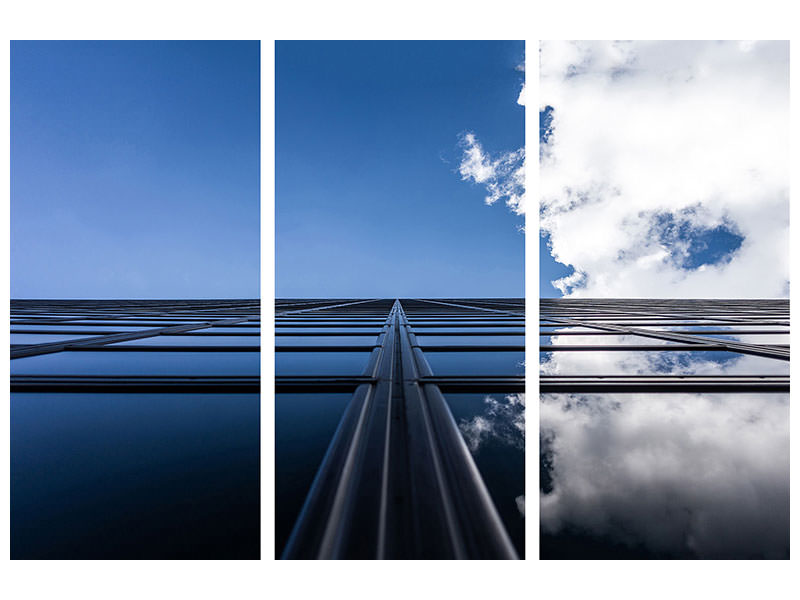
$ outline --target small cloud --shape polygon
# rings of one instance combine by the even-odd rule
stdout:
[[[525,497],[526,496],[523,495],[516,497],[515,500],[517,507],[520,513],[523,518],[525,517]]]
[[[517,100],[517,103],[520,105],[525,106],[525,92],[526,88],[525,81],[523,81],[521,90]],[[525,73],[525,63],[524,61],[518,65],[517,64],[516,70],[520,71]]]
[[[521,215],[525,214],[525,149],[521,148],[512,152],[505,152],[494,158],[487,153],[474,133],[469,132],[461,136],[460,143],[463,149],[462,159],[459,168],[462,180],[469,181],[484,185],[488,193],[484,200],[487,205],[493,205],[499,200],[504,200],[505,204],[516,214]]]
[[[484,398],[485,410],[483,414],[476,416],[469,420],[463,420],[459,423],[459,427],[471,452],[476,453],[482,445],[490,441],[494,441],[520,449],[524,449],[525,429],[524,415],[525,407],[525,394],[510,394],[499,400],[490,395]]]
[[[518,97],[517,102],[519,105],[525,106],[526,104],[526,98],[525,94],[526,88],[525,84],[523,83],[520,93]]]

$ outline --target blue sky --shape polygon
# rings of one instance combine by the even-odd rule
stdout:
[[[458,136],[473,131],[488,153],[499,153],[524,146],[524,108],[516,103],[524,75],[516,68],[524,59],[524,42],[277,42],[276,47],[276,296],[281,297],[363,297],[524,296],[524,234],[518,230],[524,220],[501,205],[485,206],[485,188],[463,180],[457,170],[463,153]]]
[[[259,214],[260,62],[258,42],[12,42],[11,51],[11,297],[92,298],[146,298],[259,297]]]

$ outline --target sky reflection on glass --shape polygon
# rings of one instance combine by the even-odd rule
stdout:
[[[173,351],[169,352],[81,351],[66,351],[48,354],[18,358],[11,361],[11,373],[23,375],[258,375],[260,368],[260,353],[252,351],[232,352],[217,352],[211,351],[193,352]]]
[[[610,558],[622,554],[633,557],[692,558],[789,558],[789,400],[787,395],[636,394],[632,395],[543,395],[540,404],[540,432],[542,444],[540,505],[543,558]]]
[[[367,364],[371,352],[297,352],[284,351],[275,353],[275,371],[277,376],[292,375],[361,375]]]
[[[437,352],[428,351],[424,354],[435,375],[511,375],[524,374],[524,366],[525,352],[519,352]]]
[[[26,559],[245,559],[259,556],[259,399],[257,394],[64,394],[17,393],[11,395],[11,558]]]
[[[312,482],[352,393],[327,393],[321,394],[299,393],[280,393],[275,395],[275,484],[277,492],[275,499],[275,542],[276,556],[280,556],[302,507]]]
[[[446,395],[447,402],[504,523],[520,555],[524,558],[525,496],[524,452],[525,440],[525,394],[450,394]]]

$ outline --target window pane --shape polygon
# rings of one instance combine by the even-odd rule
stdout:
[[[96,337],[91,335],[65,334],[10,334],[10,344],[32,345],[33,344],[44,344],[69,340],[84,339],[90,337]]]
[[[365,369],[370,353],[366,352],[275,352],[276,375],[280,376],[289,375],[361,375]]]
[[[605,352],[586,351],[582,352],[540,352],[540,370],[543,374],[556,375],[638,375],[671,373],[676,374],[695,374],[706,375],[727,373],[741,375],[757,375],[762,374],[789,375],[789,362],[781,360],[726,351],[623,351]]]
[[[428,352],[424,354],[435,376],[436,375],[524,375],[525,352]]]
[[[418,335],[416,337],[420,346],[441,346],[464,345],[482,346],[495,345],[511,345],[524,346],[525,340],[523,335],[516,336],[500,335],[471,336],[467,335],[440,336],[432,335]]]
[[[115,347],[121,346],[134,345],[162,346],[166,345],[171,346],[259,346],[260,342],[260,336],[236,336],[232,335],[214,336],[186,335],[158,335],[145,338],[112,344]]]
[[[259,484],[259,398],[257,394],[56,394],[16,393],[11,395],[11,554],[16,558],[130,558],[253,558],[259,555]]]
[[[11,360],[11,374],[32,375],[227,375],[258,375],[260,366],[259,352],[185,352],[181,351],[167,352],[78,351],[64,351],[56,353],[20,358]]]
[[[282,394],[276,394],[275,415],[275,500],[275,539],[276,557],[280,556],[304,502],[310,487],[347,404],[353,394],[330,393],[326,394]]]
[[[104,326],[86,325],[82,326],[68,325],[12,325],[11,330],[16,332],[41,331],[63,331],[80,333],[85,331],[96,332],[106,332],[110,333],[117,332],[127,332],[151,329],[153,327],[119,325],[111,326]]]
[[[524,558],[525,520],[525,403],[524,394],[447,394],[446,399],[460,430],[519,555]],[[533,494],[531,499],[536,510],[537,496]]]
[[[789,557],[789,396],[785,394],[544,394],[539,404],[540,430],[541,557],[554,559],[673,558],[744,559]]]

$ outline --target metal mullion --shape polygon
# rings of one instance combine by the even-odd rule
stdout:
[[[381,330],[370,332],[362,332],[360,331],[352,333],[342,332],[275,332],[276,337],[324,337],[324,336],[331,337],[365,336],[378,336],[383,332]]]
[[[179,393],[260,393],[260,376],[98,376],[76,375],[10,375],[10,391],[14,393],[35,392],[59,393]]]
[[[378,554],[378,519],[370,524],[368,514],[375,514],[375,507],[363,502],[371,497],[380,496],[380,490],[373,489],[375,485],[382,485],[382,477],[375,478],[375,460],[374,447],[388,434],[385,416],[390,398],[394,343],[393,320],[397,312],[392,307],[384,325],[384,345],[375,350],[363,374],[371,380],[358,386],[336,431],[313,483],[283,553],[283,558],[341,558],[354,555],[372,557]],[[364,487],[372,487],[373,495],[365,492]]]
[[[705,331],[684,331],[678,332],[690,335],[697,333],[708,335],[712,334],[729,335],[768,335],[772,334],[781,335],[789,335],[789,330],[754,330],[750,331],[746,330],[709,330]],[[620,334],[613,331],[553,331],[540,333],[540,337],[546,336],[549,337],[572,335],[579,336],[584,335],[607,336],[615,336]],[[435,334],[438,335],[447,335],[445,334]],[[509,333],[508,335],[515,335]]]
[[[731,342],[714,338],[705,338],[701,336],[678,334],[674,332],[655,331],[607,324],[588,323],[571,319],[562,319],[562,324],[622,332],[627,334],[679,342],[687,342],[691,344],[697,344],[699,350],[703,350],[705,346],[722,345],[728,351],[784,360],[789,360],[789,352],[762,347],[757,345]]]
[[[726,376],[652,375],[635,376],[611,375],[573,376],[563,375],[540,375],[540,394],[557,393],[713,393],[789,393],[789,376]]]
[[[433,376],[419,377],[420,384],[436,384],[444,392],[500,393],[525,393],[525,376]]]
[[[524,316],[524,312],[521,314],[518,312],[484,308],[452,303],[433,300],[427,300],[419,299],[419,301],[449,306],[478,310],[495,313],[505,314],[515,316]]]
[[[492,331],[466,332],[461,331],[457,332],[437,332],[433,333],[423,332],[414,333],[417,337],[444,336],[520,336],[524,336],[525,332],[514,332]],[[418,327],[414,324],[414,328]]]
[[[173,345],[115,345],[99,344],[97,345],[73,346],[66,347],[63,351],[68,352],[102,351],[119,352],[256,352],[260,351],[259,345],[242,346],[222,345],[218,346],[210,345],[193,345],[189,346]]]
[[[330,346],[290,346],[292,345],[275,346],[275,352],[371,352],[381,347],[381,344],[372,344],[374,345]]]
[[[120,333],[88,338],[80,340],[57,342],[14,349],[11,352],[11,359],[57,352],[67,349],[91,345],[100,346],[121,341],[125,341],[145,338],[163,334],[180,333],[200,329],[204,329],[216,325],[228,325],[240,322],[247,318],[237,318],[201,324],[190,324],[143,330],[135,332]]]
[[[421,351],[428,352],[488,352],[492,351],[499,352],[506,351],[525,352],[525,346],[515,345],[438,345],[424,346],[416,345],[415,348],[420,348]]]
[[[361,385],[374,383],[375,379],[368,376],[275,376],[275,387],[276,393],[295,393],[312,392],[325,393],[343,391],[353,392]]]
[[[418,323],[413,326],[416,329],[453,327],[464,328],[475,328],[477,329],[494,327],[520,328],[524,328],[524,321],[518,325],[506,325],[484,324],[468,324],[450,325],[438,323]]]
[[[628,345],[623,344],[607,345],[581,345],[577,344],[573,345],[569,344],[557,345],[540,345],[539,352],[580,351],[685,351],[728,351],[727,347],[723,345],[718,345],[680,344],[676,342],[673,342],[661,345],[632,344]]]
[[[276,323],[276,328],[280,327],[285,328],[333,328],[333,327],[345,329],[354,328],[373,328],[377,325],[373,324],[350,324],[346,325],[330,326],[315,324],[284,324]]]
[[[418,530],[435,533],[444,525],[447,535],[443,540],[440,533],[431,543],[441,544],[445,540],[449,542],[453,557],[516,558],[516,552],[443,395],[436,384],[421,381],[421,377],[431,377],[433,373],[416,341],[411,327],[400,302],[399,313],[404,384],[410,433],[417,442],[410,455],[412,476],[416,478],[416,484],[412,484],[417,493],[417,502],[428,502],[429,511],[417,521]],[[438,502],[430,506],[431,498],[420,498],[420,490],[438,490]]]
[[[289,314],[295,314],[304,313],[322,310],[332,308],[361,304],[374,301],[374,299],[367,300],[363,300],[344,303],[327,306],[311,308],[296,310],[284,311],[279,313],[275,315],[277,317]]]
[[[420,349],[411,347],[409,332],[400,301],[395,301],[379,339],[384,344],[374,352],[362,376],[369,379],[359,384],[327,452],[282,556],[286,558],[417,558],[475,557],[510,558],[517,556],[437,384],[419,378],[431,374]],[[308,384],[324,388],[335,382],[331,379],[277,377],[276,384],[280,391]],[[336,378],[341,386],[360,383],[350,378]]]

